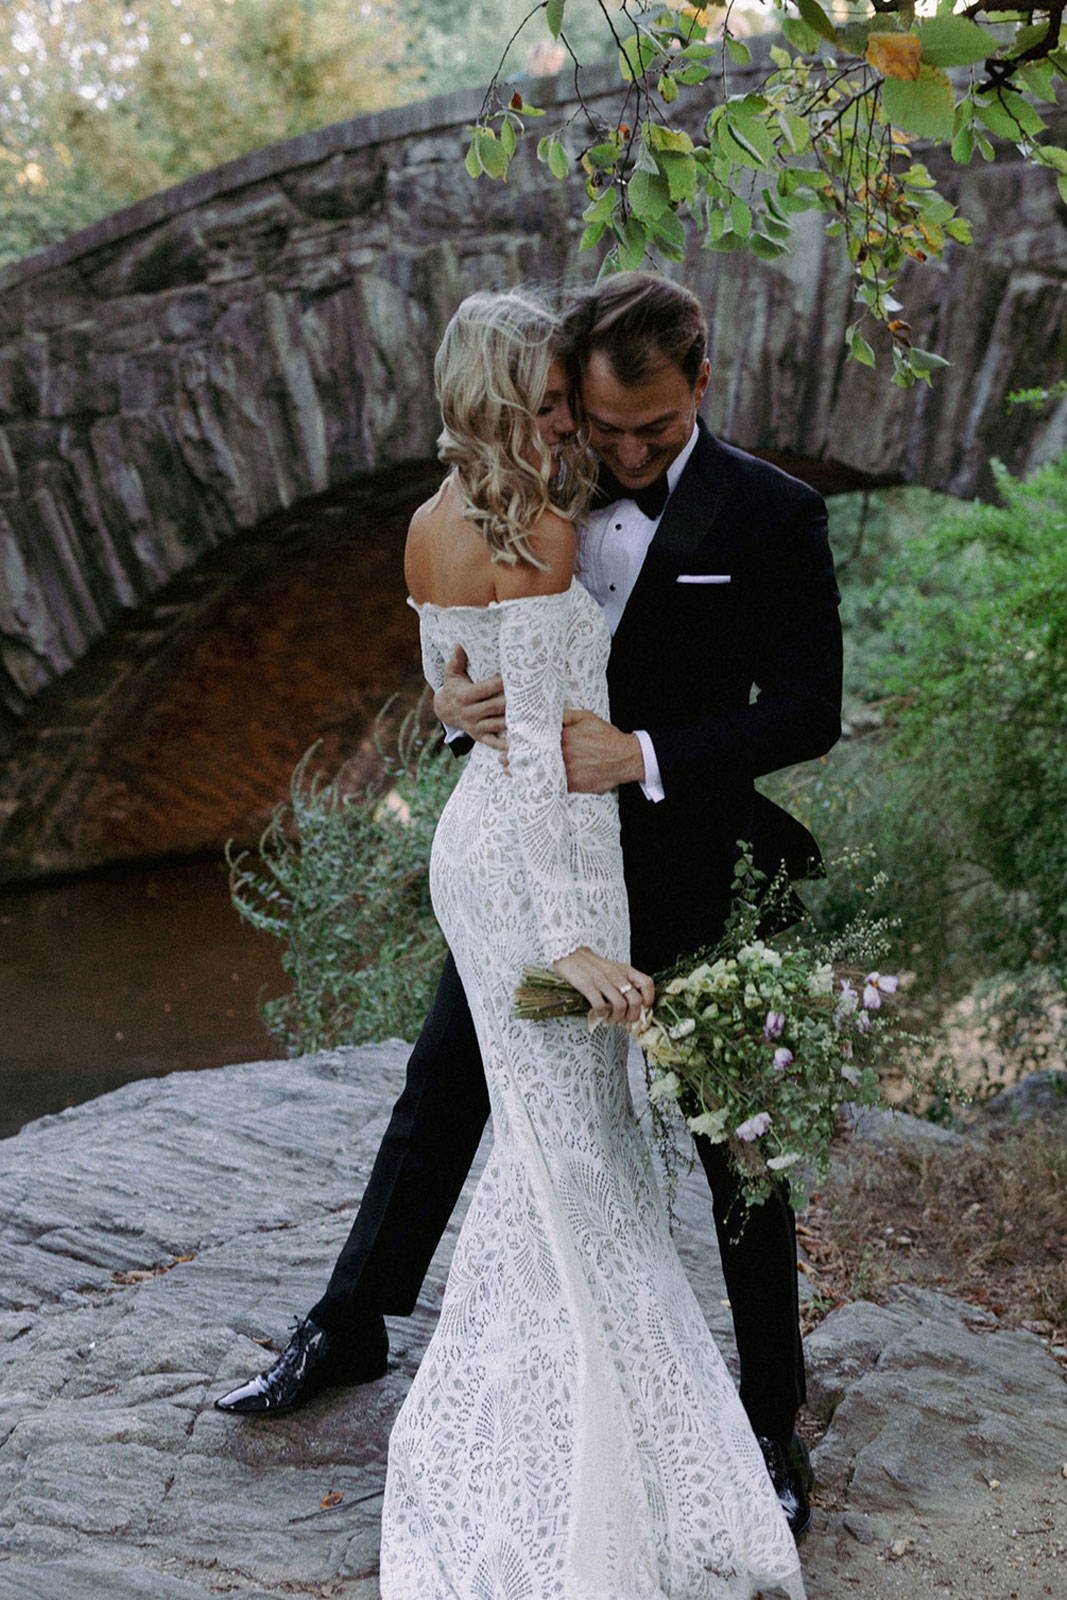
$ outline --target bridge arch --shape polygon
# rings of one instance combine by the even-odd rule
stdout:
[[[0,731],[14,729],[36,697],[126,613],[221,543],[242,536],[285,507],[377,471],[430,458],[437,426],[430,379],[432,355],[447,315],[470,289],[588,275],[594,264],[578,255],[575,195],[544,182],[529,150],[516,161],[509,185],[468,182],[459,163],[463,128],[477,112],[479,96],[466,92],[354,120],[263,149],[144,201],[0,272]],[[1028,168],[1009,149],[992,167],[961,171],[955,181],[961,208],[980,222],[982,245],[906,286],[918,342],[951,349],[955,364],[931,390],[894,391],[883,377],[842,361],[842,332],[854,309],[846,276],[812,215],[793,255],[768,264],[693,250],[678,270],[703,298],[711,315],[714,380],[705,409],[711,426],[737,444],[811,462],[837,461],[856,473],[970,494],[983,487],[990,454],[1021,471],[1067,442],[1067,406],[1044,418],[1004,411],[1009,389],[1060,375],[1063,349],[1063,212],[1048,174]],[[532,90],[539,103],[567,105],[571,84],[563,77]],[[588,75],[587,98],[607,93],[612,75]]]

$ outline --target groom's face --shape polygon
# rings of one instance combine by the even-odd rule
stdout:
[[[666,362],[640,383],[631,387],[621,384],[606,353],[594,350],[585,364],[581,380],[581,393],[591,447],[625,487],[641,489],[665,472],[690,438],[707,385],[710,366],[705,362],[694,387],[674,363]]]

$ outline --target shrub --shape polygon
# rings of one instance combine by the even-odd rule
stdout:
[[[439,735],[426,736],[415,713],[402,723],[392,752],[383,755],[384,777],[359,795],[342,793],[338,785],[310,772],[314,745],[293,771],[289,801],[277,805],[255,856],[228,850],[233,902],[244,921],[284,942],[283,967],[292,982],[291,991],[260,1006],[266,1028],[290,1055],[395,1036],[414,1038],[429,1006],[446,949],[429,904],[428,863],[434,826],[462,766],[443,750]]]

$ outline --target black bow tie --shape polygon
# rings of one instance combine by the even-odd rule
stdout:
[[[670,492],[665,472],[651,483],[639,489],[632,489],[622,484],[608,468],[601,463],[593,503],[595,507],[603,507],[618,500],[627,499],[634,501],[643,514],[652,520],[657,519],[662,513]]]

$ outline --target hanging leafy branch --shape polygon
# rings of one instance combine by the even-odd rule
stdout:
[[[970,245],[973,231],[911,148],[916,139],[948,150],[957,164],[994,159],[994,139],[1009,141],[1029,160],[1050,169],[1067,201],[1067,150],[1039,139],[1048,129],[1035,103],[1055,102],[1058,81],[1067,78],[1062,0],[1006,11],[982,0],[955,10],[955,0],[939,0],[933,15],[917,15],[915,0],[837,0],[834,18],[819,0],[763,0],[781,28],[761,75],[730,4],[665,6],[641,0],[595,1],[618,53],[619,90],[608,111],[583,95],[580,61],[565,30],[567,0],[545,0],[530,11],[522,28],[539,17],[573,61],[577,106],[563,124],[541,135],[537,157],[559,181],[576,171],[585,179],[583,250],[606,245],[602,272],[682,259],[690,229],[708,250],[747,251],[767,261],[788,252],[797,214],[814,210],[827,216],[826,234],[841,239],[852,269],[860,312],[845,334],[849,357],[871,367],[877,358],[864,329],[880,323],[890,335],[895,383],[907,387],[947,363],[940,355],[915,348],[895,290],[905,263],[940,259],[951,241]],[[529,120],[546,114],[504,83],[498,70],[471,133],[465,163],[470,176],[505,180]],[[678,123],[680,111],[699,112],[696,136]]]

